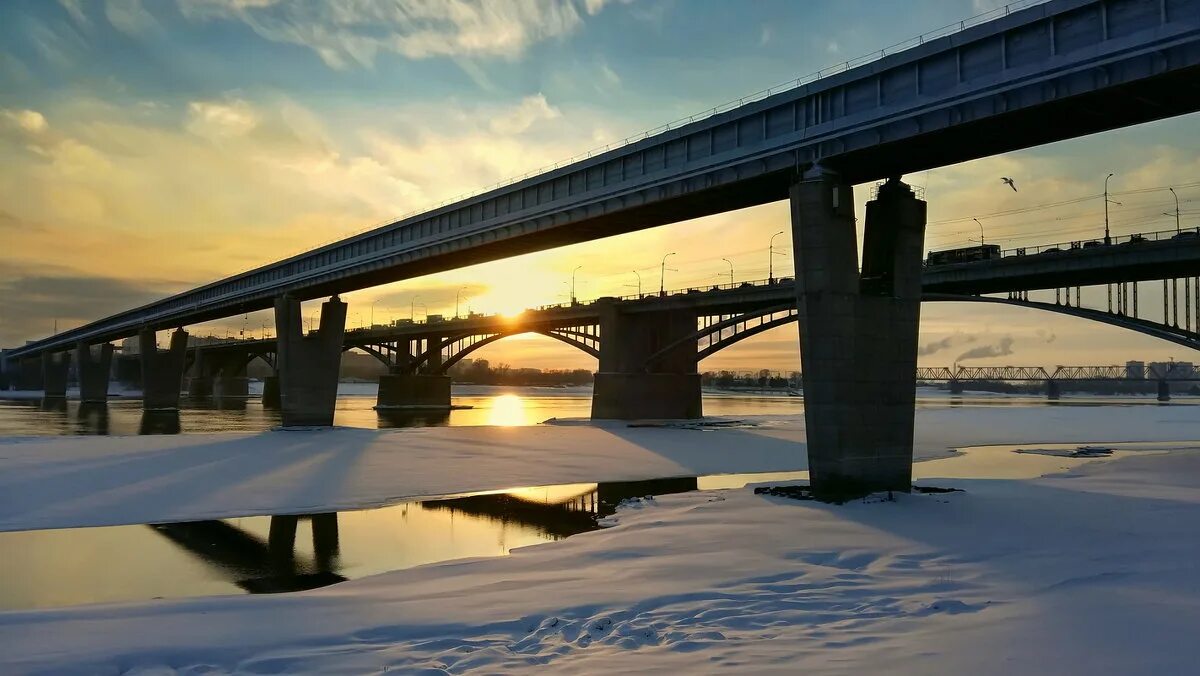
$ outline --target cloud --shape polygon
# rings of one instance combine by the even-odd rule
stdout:
[[[105,14],[111,25],[118,30],[130,36],[137,36],[160,30],[160,26],[152,14],[145,9],[140,0],[107,0],[105,8]]]
[[[489,2],[485,0],[392,0],[388,2],[331,3],[320,0],[281,3],[238,0],[181,0],[180,10],[190,20],[240,20],[262,37],[271,41],[303,46],[313,50],[330,68],[343,69],[356,65],[370,68],[380,53],[394,53],[410,59],[463,56],[516,58],[535,42],[566,37],[583,25],[579,0],[529,0],[522,2]],[[583,0],[582,9],[588,16],[600,12],[605,3],[599,0]]]
[[[241,100],[232,100],[227,102],[205,101],[193,101],[188,104],[187,117],[185,128],[192,134],[210,139],[244,135],[258,125],[258,116],[249,104]]]
[[[516,107],[492,119],[490,127],[493,132],[504,135],[514,135],[519,134],[527,130],[539,121],[555,119],[561,117],[561,112],[556,108],[548,104],[544,96],[540,93],[534,96],[525,97]]]
[[[991,358],[1012,355],[1014,340],[1011,336],[1003,336],[995,345],[986,345],[970,349],[954,359],[956,363],[969,360]]]
[[[49,127],[45,117],[37,111],[26,109],[17,110],[5,109],[0,109],[0,117],[2,117],[10,124],[26,132],[33,134],[39,133],[44,131]]]
[[[0,345],[12,345],[29,336],[49,334],[56,322],[60,331],[105,316],[137,306],[181,290],[186,285],[166,280],[129,280],[100,276],[57,276],[38,274],[29,274],[0,280],[0,313],[5,319],[0,335]]]

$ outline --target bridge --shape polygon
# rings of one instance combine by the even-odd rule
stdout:
[[[601,335],[600,320],[615,312],[616,317],[682,315],[687,321],[672,326],[679,331],[659,335],[660,348],[641,355],[640,372],[654,372],[665,357],[678,351],[694,374],[702,360],[753,335],[797,321],[793,279],[781,278],[556,305],[527,311],[518,316],[480,315],[422,323],[407,322],[347,331],[343,335],[342,350],[358,349],[376,357],[389,371],[380,380],[378,409],[450,408],[449,368],[478,349],[505,338],[524,333],[540,333],[574,347],[599,360],[607,342],[624,342],[618,334]],[[1003,303],[1075,316],[1135,331],[1200,350],[1200,289],[1198,278],[1161,279],[1167,304],[1160,320],[1140,317],[1139,282],[1157,282],[1165,274],[1200,269],[1200,230],[1134,234],[1107,245],[1085,241],[1066,243],[1049,254],[1032,254],[1016,249],[1003,258],[951,265],[927,266],[922,276],[923,300]],[[256,358],[277,367],[277,339],[227,341],[187,346],[182,361],[189,395],[227,397],[248,394],[247,365]],[[695,417],[701,414],[698,381],[685,397],[654,398],[626,397],[606,405],[601,387],[594,417]],[[1004,297],[942,293],[946,288],[968,291],[996,289],[997,282],[1016,285],[1108,280],[1108,309],[1081,306],[1079,286],[1055,287],[1056,303],[1030,300],[1027,290],[1010,292]],[[40,367],[48,394],[65,396],[68,363],[47,359],[26,362],[30,376]],[[268,377],[263,401],[279,406],[278,377]],[[81,382],[87,376],[77,368]]]
[[[343,347],[346,306],[335,296],[324,304],[318,333],[302,335],[299,301],[784,199],[791,201],[796,299],[808,416],[808,450],[813,486],[818,493],[880,489],[908,490],[911,479],[913,386],[920,301],[925,204],[896,176],[1195,111],[1200,107],[1200,0],[1050,0],[962,29],[808,82],[778,90],[584,158],[290,258],[30,343],[13,351],[15,359],[75,351],[101,361],[108,340],[143,335],[143,379],[148,406],[169,406],[183,363],[182,349],[157,354],[151,332],[274,307],[279,338],[276,362],[285,425],[327,425],[332,422],[338,361]],[[660,336],[685,333],[687,314],[609,314],[599,320],[601,333],[626,337],[603,345],[595,385],[601,399],[685,397],[694,377],[684,351],[661,353]],[[892,178],[867,205],[861,270],[857,256],[853,184]],[[643,368],[650,355],[657,355],[654,371]]]
[[[1124,365],[1088,366],[1058,366],[1052,370],[1039,366],[981,366],[919,367],[916,373],[917,383],[946,383],[951,393],[960,394],[964,392],[966,383],[989,383],[1036,382],[1045,383],[1047,396],[1051,400],[1060,399],[1062,383],[1094,383],[1155,384],[1159,401],[1170,401],[1171,382],[1200,382],[1200,375],[1192,365],[1171,363],[1158,366],[1134,362]]]

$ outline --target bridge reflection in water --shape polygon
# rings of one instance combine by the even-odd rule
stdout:
[[[526,488],[456,498],[403,503],[378,509],[319,514],[263,516],[176,523],[0,533],[0,549],[14,554],[0,558],[0,610],[224,594],[289,592],[320,587],[355,578],[451,559],[503,555],[515,548],[552,541],[599,528],[597,518],[612,514],[621,500],[696,490],[697,478]]]

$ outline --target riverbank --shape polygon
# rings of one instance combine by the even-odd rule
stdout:
[[[1200,516],[1200,453],[1171,451],[1092,461],[1061,475],[1029,480],[952,479],[923,482],[962,488],[962,493],[899,496],[897,501],[870,500],[837,507],[757,495],[750,489],[693,492],[626,504],[608,529],[516,551],[509,557],[449,562],[371,577],[309,592],[0,613],[0,671],[7,673],[375,673],[387,670],[424,673],[522,673],[541,666],[570,671],[716,670],[791,673],[1189,673],[1200,654],[1193,637],[1200,615],[1196,568],[1200,548],[1192,526]]]

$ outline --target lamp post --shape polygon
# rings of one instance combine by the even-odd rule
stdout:
[[[455,319],[459,319],[459,311],[461,295],[461,291],[467,288],[466,286],[462,286],[456,293]]]
[[[640,300],[642,293],[642,279],[639,272],[636,270],[632,270],[633,274],[637,277],[637,282],[638,296]]]
[[[1107,175],[1104,184],[1105,218],[1105,231],[1104,242],[1106,245],[1111,244],[1109,217],[1108,181],[1115,175],[1111,173]]]
[[[663,256],[660,268],[660,296],[665,296],[665,263],[667,258],[672,255],[676,255],[674,251]]]
[[[734,267],[731,261],[725,257],[721,259],[729,264],[730,283],[732,287],[734,283]]]
[[[769,247],[769,283],[774,283],[773,270],[773,257],[775,254],[773,244],[775,238],[780,235],[784,234],[784,231],[779,231],[771,236]]]
[[[1178,197],[1173,187],[1169,187],[1168,189],[1174,197],[1175,203],[1175,217],[1177,229],[1177,234],[1181,233],[1180,220],[1180,209]]]
[[[375,299],[371,304],[370,309],[370,326],[372,329],[375,325],[373,315],[374,308],[379,299]]]
[[[576,273],[583,265],[579,265],[574,268],[572,272],[571,283],[571,294],[570,299],[571,305],[575,305],[576,303],[575,281],[576,277]]]
[[[415,309],[416,301],[420,296],[414,296],[410,302],[410,322],[415,322]]]
[[[979,225],[980,231],[980,244],[981,250],[984,245],[984,228],[982,224],[977,217],[972,219]]]

